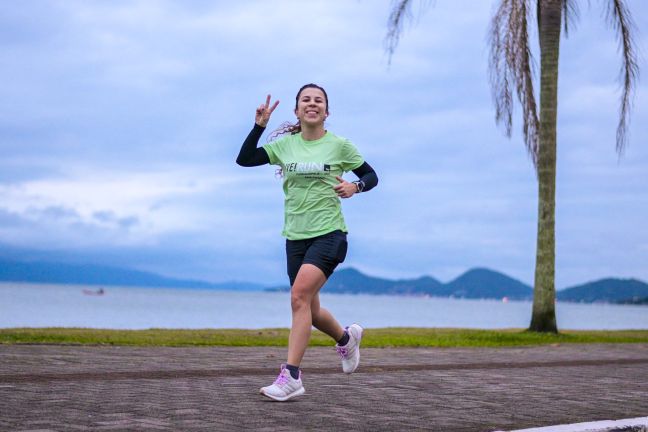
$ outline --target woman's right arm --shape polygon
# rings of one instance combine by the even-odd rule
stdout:
[[[272,113],[279,103],[277,100],[270,108],[271,95],[268,95],[265,104],[261,104],[256,110],[255,120],[255,124],[242,146],[236,161],[240,166],[249,167],[264,165],[270,162],[269,157],[264,148],[257,148],[258,141],[266,127]]]
[[[263,147],[257,148],[258,142],[265,128],[255,123],[254,127],[248,135],[243,144],[236,160],[237,164],[244,167],[251,167],[263,165],[269,163],[269,157],[266,151]]]

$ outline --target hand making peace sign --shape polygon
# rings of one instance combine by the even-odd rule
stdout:
[[[275,109],[279,103],[279,100],[275,101],[273,105],[270,108],[271,95],[268,94],[265,104],[261,104],[256,110],[255,123],[262,127],[266,127],[272,113]]]

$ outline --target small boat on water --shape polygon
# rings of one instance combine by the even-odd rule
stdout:
[[[83,294],[88,295],[97,296],[101,296],[105,294],[105,290],[102,288],[101,288],[97,290],[85,289],[82,290]]]

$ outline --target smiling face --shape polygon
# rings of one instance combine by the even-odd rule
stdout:
[[[295,113],[302,125],[316,126],[323,124],[328,114],[328,108],[326,95],[324,93],[321,89],[313,87],[307,87],[300,92],[297,98],[297,104],[295,109]]]

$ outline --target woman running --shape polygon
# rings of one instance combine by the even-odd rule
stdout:
[[[285,220],[282,234],[286,237],[287,268],[291,287],[292,324],[289,339],[287,363],[282,365],[279,375],[272,385],[260,389],[261,394],[278,401],[285,401],[305,393],[301,378],[300,364],[309,341],[312,326],[332,337],[336,344],[336,349],[342,359],[342,368],[345,373],[352,373],[358,368],[360,357],[359,350],[363,329],[356,323],[343,329],[330,312],[320,306],[319,291],[338,264],[344,261],[347,250],[347,230],[341,210],[340,198],[349,198],[357,193],[370,190],[378,183],[377,175],[350,141],[326,131],[324,124],[329,112],[328,98],[324,89],[316,84],[307,84],[300,89],[296,97],[295,113],[298,123],[281,126],[276,134],[282,137],[258,148],[258,141],[279,101],[271,104],[271,95],[256,110],[255,125],[243,144],[237,159],[239,166],[250,167],[267,164],[278,165],[283,178],[283,187],[285,195]],[[351,170],[360,179],[349,183],[340,176]]]

